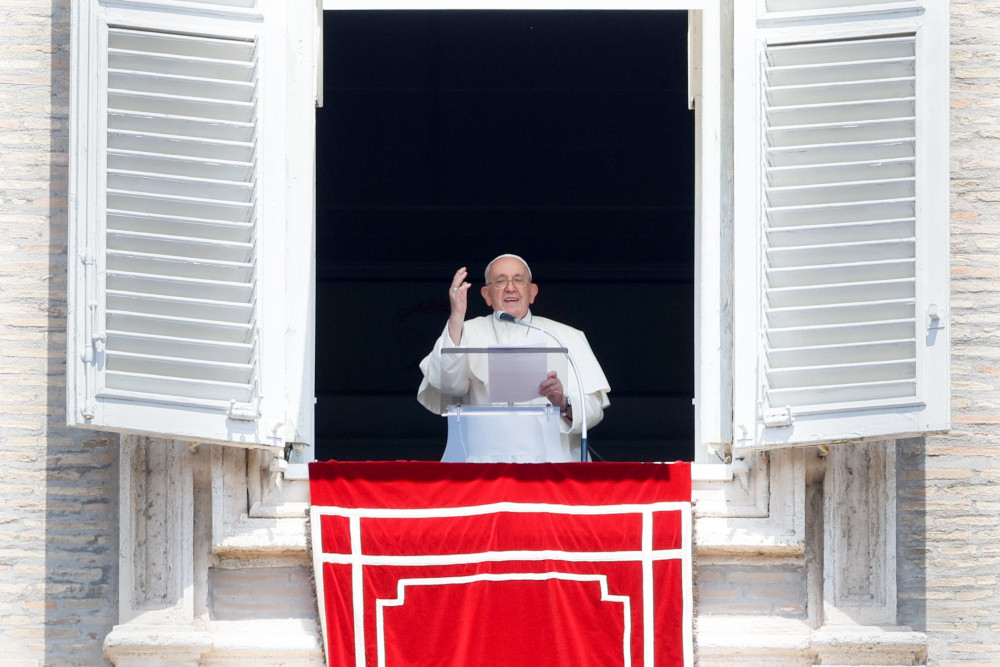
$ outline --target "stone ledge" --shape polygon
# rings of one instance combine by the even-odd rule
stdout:
[[[912,631],[909,627],[829,626],[812,630],[804,620],[752,616],[701,616],[696,621],[696,650],[700,665],[759,665],[765,662],[770,666],[853,665],[921,665],[926,658],[927,634]]]
[[[222,542],[213,546],[213,553],[221,558],[246,559],[283,555],[308,557],[307,518],[251,518],[244,514],[235,524],[228,527],[227,533]]]
[[[175,666],[235,665],[288,666],[319,667],[325,664],[318,628],[313,620],[269,620],[201,622],[182,627],[141,624],[126,624],[116,626],[104,641],[105,654],[116,667],[150,667],[154,665]]]
[[[213,646],[210,655],[206,656],[206,665],[265,665],[269,667],[276,665],[325,665],[323,649],[317,623],[312,619],[290,620],[268,620],[211,622],[209,628],[213,637]]]
[[[812,633],[811,644],[823,665],[849,664],[860,664],[856,661],[863,657],[865,664],[880,665],[910,665],[923,664],[926,658],[927,638],[925,633],[913,631],[906,626],[890,627],[874,627],[868,626],[854,627],[825,626]]]
[[[805,554],[804,536],[788,530],[776,530],[774,526],[768,526],[765,519],[757,520],[760,525],[758,530],[747,527],[752,520],[739,521],[713,517],[695,519],[694,546],[696,554],[703,555],[797,557]]]
[[[161,625],[126,624],[115,626],[104,640],[104,651],[109,660],[118,667],[165,665],[195,666],[200,664],[205,653],[212,648],[212,636],[203,629],[193,627],[181,627]]]

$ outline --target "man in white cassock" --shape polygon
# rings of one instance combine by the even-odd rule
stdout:
[[[609,384],[582,331],[552,320],[533,315],[530,310],[539,290],[525,261],[517,255],[503,254],[494,259],[485,270],[485,283],[480,293],[495,314],[465,321],[471,284],[466,281],[468,274],[466,266],[457,270],[449,287],[450,313],[447,325],[431,351],[419,364],[424,376],[416,397],[424,407],[437,414],[443,414],[448,406],[460,403],[466,405],[486,405],[490,403],[487,355],[463,354],[441,354],[443,348],[484,348],[500,345],[527,344],[531,335],[538,336],[537,331],[518,323],[498,320],[495,315],[502,312],[552,332],[566,346],[581,376],[584,396],[580,396],[576,379],[570,366],[567,376],[560,376],[558,371],[550,370],[538,388],[538,396],[528,404],[551,405],[560,409],[560,450],[558,455],[548,454],[548,461],[580,461],[581,455],[582,414],[586,415],[588,429],[599,424],[608,405]]]

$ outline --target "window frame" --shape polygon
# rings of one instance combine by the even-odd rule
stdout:
[[[689,100],[695,119],[695,332],[695,394],[693,398],[695,417],[694,462],[699,463],[724,463],[725,450],[732,441],[732,379],[730,299],[725,295],[731,292],[731,246],[726,243],[724,219],[731,218],[731,168],[723,156],[725,147],[731,148],[731,130],[723,124],[722,102],[732,89],[732,72],[722,67],[726,59],[724,35],[731,32],[731,17],[721,0],[627,0],[624,4],[598,0],[544,0],[540,2],[524,2],[516,0],[442,0],[435,2],[415,0],[322,0],[322,10],[415,10],[680,10],[689,12]],[[723,86],[704,86],[701,81],[721,81]]]

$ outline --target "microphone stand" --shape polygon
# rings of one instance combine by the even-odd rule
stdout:
[[[569,348],[554,332],[511,315],[503,311],[497,311],[493,314],[497,320],[510,322],[537,330],[553,338],[560,346],[566,350],[565,355],[574,372],[580,398],[581,418],[581,462],[588,462],[588,432],[585,394],[583,390],[582,378]]]

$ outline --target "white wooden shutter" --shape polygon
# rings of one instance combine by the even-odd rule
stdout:
[[[258,264],[257,234],[256,143],[258,129],[256,44],[252,41],[165,34],[114,28],[108,32],[108,97],[105,283],[106,293],[103,394],[127,392],[152,398],[205,399],[251,404],[259,400],[258,316],[254,285]]]
[[[737,3],[735,164],[736,182],[735,434],[737,447],[760,447],[908,435],[945,429],[948,425],[947,244],[948,214],[947,3],[850,3],[831,0],[769,0],[763,4]]]
[[[83,2],[75,18],[72,173],[68,419],[70,424],[220,442],[283,447],[286,437],[285,387],[300,380],[285,377],[283,337],[265,332],[267,320],[280,332],[285,318],[280,294],[268,303],[266,283],[283,284],[285,219],[281,209],[262,205],[267,196],[280,201],[285,189],[282,169],[265,169],[264,156],[282,165],[280,123],[265,113],[266,97],[284,95],[283,80],[267,81],[268,72],[283,70],[282,39],[271,38],[268,56],[280,61],[277,67],[265,67],[266,17],[253,0],[182,2],[143,2]]]

